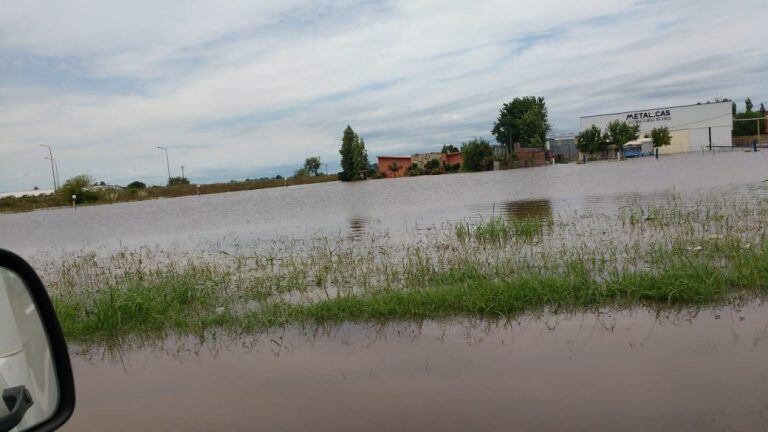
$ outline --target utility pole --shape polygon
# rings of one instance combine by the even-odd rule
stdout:
[[[171,180],[170,167],[168,153],[167,149],[161,146],[157,146],[156,148],[164,151],[165,153],[167,166],[168,178],[168,184],[170,185]]]
[[[49,152],[49,158],[51,162],[52,180],[53,178],[54,191],[58,190],[58,185],[56,177],[56,174],[54,166],[54,161],[52,153],[52,148],[49,146],[44,144],[40,144],[39,146],[48,148]]]

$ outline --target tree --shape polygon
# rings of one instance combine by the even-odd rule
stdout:
[[[732,102],[732,115],[735,116],[737,115],[737,106],[735,102]]]
[[[591,127],[584,130],[576,136],[577,148],[583,153],[587,153],[593,156],[596,152],[604,150],[607,145],[602,132],[596,125],[592,125]]]
[[[656,148],[664,146],[667,146],[671,144],[671,136],[668,127],[664,126],[665,127],[657,127],[652,129],[651,134],[651,138],[653,143],[653,147]]]
[[[389,165],[388,164],[387,169],[391,172],[392,172],[394,177],[397,177],[397,173],[399,172],[402,167],[403,166],[398,165],[396,161],[394,161]]]
[[[529,96],[521,98],[516,98],[502,106],[498,117],[491,132],[499,144],[506,145],[510,153],[514,150],[513,145],[517,143],[524,147],[543,147],[547,134],[551,128],[548,119],[548,115],[544,99],[540,97]]]
[[[295,170],[292,177],[297,178],[301,178],[308,177],[312,174],[311,173],[306,167],[302,167]]]
[[[451,144],[447,144],[442,147],[441,153],[445,154],[450,153],[454,153],[459,151],[459,149],[453,145]]]
[[[607,141],[618,146],[621,150],[626,143],[630,141],[636,140],[639,136],[640,127],[639,124],[635,124],[631,125],[625,121],[617,120],[613,120],[606,125],[605,137]]]
[[[146,184],[140,181],[133,181],[126,186],[126,188],[131,189],[142,189],[146,188]]]
[[[463,156],[463,162],[462,167],[464,171],[484,171],[492,169],[493,165],[493,151],[488,141],[481,138],[475,138],[462,144],[461,149]]]
[[[365,178],[369,168],[368,157],[364,141],[354,132],[349,125],[343,132],[342,143],[340,150],[342,171],[339,176],[340,180],[347,181],[361,180]]]
[[[753,102],[752,104],[751,98],[747,98],[746,100],[745,98],[745,112],[747,113],[751,113],[753,108]]]
[[[73,199],[72,196],[76,196],[75,201],[78,203],[95,200],[99,197],[88,189],[93,185],[93,180],[90,176],[83,174],[72,177],[65,181],[63,185],[58,189],[57,194],[64,203],[71,203]]]
[[[303,169],[309,174],[315,175],[319,175],[319,171],[322,164],[320,158],[316,156],[306,158]]]
[[[764,106],[764,103],[761,103],[760,106],[759,112],[764,118],[766,115],[766,110]]]

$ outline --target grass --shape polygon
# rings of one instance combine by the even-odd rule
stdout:
[[[200,194],[209,194],[289,186],[327,182],[337,180],[337,175],[320,175],[318,176],[299,177],[284,179],[270,179],[223,183],[201,184],[199,189],[195,184],[164,186],[155,186],[143,189],[134,189],[128,188],[113,190],[92,191],[88,194],[89,202],[77,205],[90,205],[109,204],[154,199],[198,195],[198,189]],[[49,195],[10,197],[0,198],[0,213],[15,213],[55,207],[67,206],[71,203],[54,194]]]
[[[101,342],[136,334],[161,334],[166,331],[201,334],[207,329],[223,327],[236,331],[261,331],[278,325],[340,323],[346,321],[361,322],[442,318],[454,316],[501,317],[542,310],[569,311],[582,308],[625,307],[639,304],[654,306],[700,305],[727,301],[736,295],[768,295],[768,248],[763,247],[736,254],[727,265],[712,266],[707,255],[691,260],[687,258],[673,259],[661,268],[643,271],[624,271],[600,278],[591,268],[579,261],[568,262],[559,273],[534,272],[522,273],[510,278],[498,278],[471,272],[446,271],[434,274],[423,287],[377,290],[360,295],[345,295],[307,303],[268,302],[254,310],[238,309],[226,289],[226,280],[212,275],[205,279],[193,271],[164,275],[149,281],[129,280],[119,287],[111,287],[80,295],[55,296],[55,306],[67,337],[76,342]]]
[[[47,284],[68,339],[81,344],[105,343],[132,337],[163,337],[166,333],[197,334],[220,328],[240,332],[261,331],[275,326],[419,319],[437,319],[457,316],[504,317],[521,313],[645,305],[650,307],[697,306],[725,302],[745,296],[760,297],[768,294],[768,203],[760,198],[713,198],[685,202],[674,196],[658,205],[631,203],[617,214],[581,216],[565,220],[547,221],[494,218],[445,224],[405,242],[394,242],[386,235],[371,235],[362,239],[318,237],[306,239],[282,239],[269,245],[230,245],[229,250],[215,249],[206,254],[148,249],[123,250],[104,256],[90,250],[37,264]]]

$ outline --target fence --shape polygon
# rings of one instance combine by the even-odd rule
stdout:
[[[752,147],[753,143],[757,142],[758,147],[768,147],[768,135],[754,135],[750,136],[733,137],[733,147]]]

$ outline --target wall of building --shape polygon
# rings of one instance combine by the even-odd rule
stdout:
[[[378,166],[378,172],[383,176],[388,178],[401,177],[406,176],[406,171],[412,162],[410,157],[401,157],[379,156],[377,160]],[[401,167],[396,173],[390,170],[389,166],[394,162]]]
[[[463,163],[463,159],[462,152],[453,152],[455,153],[450,153],[443,155],[445,156],[444,161],[445,163],[453,165],[457,164],[461,165]]]
[[[604,130],[610,121],[619,120],[640,125],[641,136],[651,132],[652,128],[665,126],[669,128],[672,136],[672,143],[668,148],[659,150],[663,153],[667,153],[691,151],[699,151],[710,144],[710,130],[712,146],[732,146],[732,112],[731,101],[672,107],[666,107],[582,117],[581,120],[581,131],[595,125]]]

